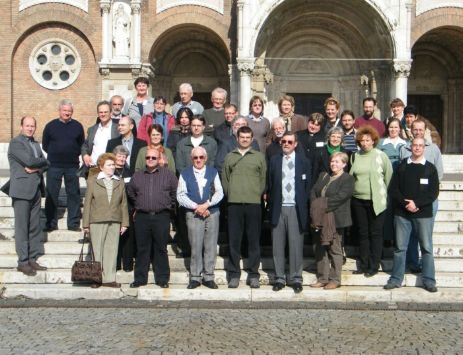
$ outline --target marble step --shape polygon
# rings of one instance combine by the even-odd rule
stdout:
[[[439,193],[439,198],[438,196],[439,201],[462,201],[463,199],[463,191],[457,190],[441,190]]]
[[[70,269],[77,259],[77,255],[44,255],[39,259],[39,263],[51,269]],[[462,259],[454,257],[446,257],[444,258],[435,258],[435,268],[436,272],[462,272]],[[188,270],[190,259],[177,258],[170,256],[169,263],[171,271],[184,271]],[[0,258],[0,268],[16,268],[17,264],[17,255],[2,255]],[[263,257],[258,269],[267,270],[274,270],[273,258],[269,257]],[[307,271],[312,271],[316,269],[315,261],[313,257],[304,257],[303,264],[303,268]],[[343,267],[343,270],[352,271],[357,269],[356,259],[348,257],[346,263]],[[215,270],[224,270],[227,262],[228,258],[219,256],[216,263]],[[392,258],[387,259],[382,259],[381,264],[381,270],[388,272],[392,269]],[[247,263],[247,258],[240,261],[241,269],[246,269]]]
[[[0,279],[2,284],[67,284],[72,283],[71,278],[71,271],[68,269],[52,269],[38,272],[36,276],[30,277],[23,274],[15,269],[0,269]],[[387,273],[381,272],[371,278],[367,278],[362,275],[355,275],[350,271],[343,271],[341,284],[347,286],[382,286],[387,283],[390,275]],[[437,284],[442,287],[458,287],[463,288],[463,273],[437,273],[436,278]],[[170,284],[188,285],[189,275],[187,271],[171,271]],[[422,286],[421,275],[417,275],[406,273],[404,279],[403,286]],[[128,284],[133,282],[133,272],[118,271],[116,281],[122,284]],[[262,285],[274,284],[274,272],[261,271],[260,281]],[[307,286],[317,281],[315,271],[311,272],[303,271],[303,285]],[[218,269],[215,273],[215,280],[218,285],[227,285],[226,271]],[[241,282],[245,283],[247,275],[244,271],[241,276]],[[154,274],[150,273],[149,277],[152,283]]]
[[[458,288],[439,288],[439,292],[432,294],[421,288],[413,287],[405,287],[388,291],[378,286],[346,286],[333,290],[314,289],[307,287],[299,294],[295,294],[291,288],[287,287],[278,292],[272,291],[271,286],[263,286],[258,289],[251,289],[243,285],[236,289],[229,289],[224,285],[215,290],[202,287],[192,290],[188,290],[182,285],[173,285],[166,289],[162,289],[154,285],[149,285],[135,289],[130,289],[127,284],[119,289],[102,287],[97,289],[93,289],[87,286],[75,286],[66,284],[58,285],[7,285],[0,296],[4,298],[24,297],[34,299],[54,299],[58,300],[85,299],[93,300],[131,298],[147,301],[214,301],[258,303],[263,302],[299,302],[304,303],[324,302],[347,303],[384,302],[393,307],[394,303],[458,303],[463,302],[463,292]]]

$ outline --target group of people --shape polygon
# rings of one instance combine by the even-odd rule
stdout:
[[[10,195],[13,199],[18,270],[30,276],[45,268],[36,261],[43,251],[39,221],[40,197],[46,192],[46,232],[56,231],[59,190],[64,176],[68,207],[67,226],[69,230],[80,231],[80,201],[79,176],[88,179],[82,219],[83,230],[89,233],[96,259],[103,265],[103,282],[92,286],[121,287],[116,281],[116,270],[134,271],[134,280],[129,287],[136,288],[147,284],[150,264],[153,268],[156,285],[168,288],[170,275],[167,247],[172,222],[176,230],[176,244],[183,256],[191,256],[189,290],[203,285],[213,289],[217,288],[214,275],[219,229],[227,234],[229,251],[227,268],[228,288],[237,288],[240,283],[242,246],[247,239],[246,283],[252,288],[259,288],[260,244],[263,221],[267,216],[270,223],[275,271],[273,290],[278,291],[289,285],[297,294],[302,291],[304,236],[308,231],[314,240],[318,279],[310,287],[332,289],[340,287],[346,233],[354,236],[359,245],[358,268],[353,273],[371,277],[378,273],[384,241],[395,246],[393,271],[385,289],[401,287],[407,263],[412,272],[422,272],[423,286],[430,292],[437,291],[435,278],[432,244],[432,229],[437,209],[437,199],[442,172],[442,159],[438,146],[432,142],[428,122],[418,117],[416,108],[396,99],[391,102],[392,116],[383,122],[373,116],[377,101],[369,96],[363,100],[363,116],[356,117],[350,109],[339,113],[340,104],[333,96],[325,100],[325,113],[312,113],[308,118],[294,113],[295,103],[291,96],[283,95],[278,102],[279,117],[269,120],[263,116],[265,102],[258,96],[252,96],[249,105],[249,115],[239,116],[236,105],[227,103],[227,92],[220,87],[213,90],[211,96],[212,108],[204,110],[201,104],[193,100],[193,89],[189,83],[179,86],[180,101],[174,104],[170,113],[166,112],[167,100],[161,96],[153,98],[148,95],[149,81],[141,76],[134,83],[137,95],[127,100],[118,95],[97,104],[97,121],[85,133],[82,125],[72,117],[74,105],[68,100],[60,101],[58,118],[47,123],[43,132],[42,146],[48,158],[34,139],[36,120],[28,116],[22,118],[20,135],[11,141],[8,154],[11,174]],[[419,261],[418,242],[422,257]],[[290,254],[286,259],[286,244]],[[46,170],[46,188],[43,177]]]

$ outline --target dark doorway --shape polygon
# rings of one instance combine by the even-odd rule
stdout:
[[[204,109],[207,109],[212,107],[211,97],[211,93],[194,92],[194,94],[192,98],[193,101],[197,101],[203,105]],[[174,103],[180,101],[180,97],[178,93],[178,91],[174,98]]]
[[[309,93],[287,93],[295,98],[295,113],[301,114],[307,116],[314,112],[318,112],[324,114],[324,101],[332,95],[329,93],[315,93],[317,94]]]
[[[436,128],[441,136],[442,138],[443,114],[443,102],[440,95],[408,95],[407,102],[409,105],[413,105],[417,107],[419,114],[429,120]]]

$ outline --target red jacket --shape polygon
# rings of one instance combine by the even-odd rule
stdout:
[[[153,113],[148,113],[150,114],[143,115],[139,123],[137,133],[137,138],[146,141],[148,146],[150,143],[150,138],[148,134],[148,128],[152,125],[153,121]],[[165,140],[167,136],[170,131],[175,125],[175,119],[173,115],[166,113],[167,123],[167,132],[164,132],[163,136]]]

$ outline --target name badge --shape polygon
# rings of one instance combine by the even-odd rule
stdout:
[[[323,147],[324,146],[324,142],[316,142],[316,147]]]
[[[426,179],[422,178],[421,180],[420,178],[420,184],[425,185],[427,185],[429,183],[428,179]]]
[[[306,174],[302,174],[302,180],[306,180],[307,178],[306,179]]]
[[[125,183],[129,183],[131,179],[130,177],[125,177],[124,180]]]

